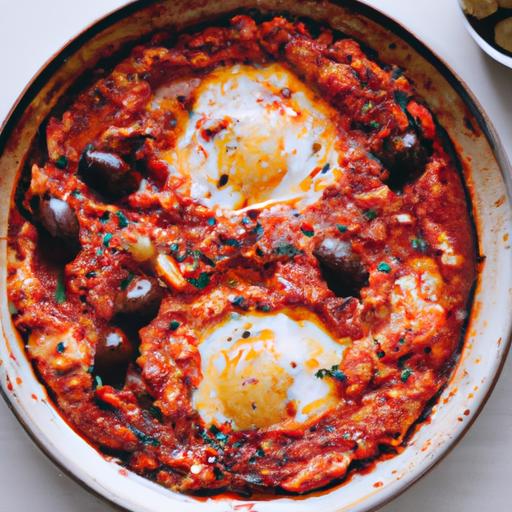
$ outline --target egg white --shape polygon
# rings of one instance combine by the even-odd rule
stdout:
[[[315,375],[322,368],[330,369],[340,363],[347,340],[334,340],[320,325],[316,317],[309,314],[306,319],[298,319],[281,312],[276,314],[250,314],[244,315],[234,314],[220,325],[205,334],[199,345],[203,378],[198,388],[193,395],[193,405],[206,423],[223,423],[229,421],[235,429],[262,428],[286,421],[303,422],[316,416],[337,404],[339,400],[335,386],[330,378],[322,379]]]
[[[250,206],[259,207],[278,202],[292,202],[302,208],[317,201],[325,188],[339,177],[339,152],[336,146],[338,137],[335,121],[336,112],[294,75],[278,63],[259,67],[240,65],[218,68],[205,77],[195,91],[195,102],[189,117],[185,122],[175,148],[163,155],[173,171],[186,178],[186,193],[205,206],[235,210]]]

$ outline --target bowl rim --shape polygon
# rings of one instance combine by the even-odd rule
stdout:
[[[381,25],[385,25],[388,30],[406,42],[416,51],[436,68],[460,97],[475,118],[480,129],[490,145],[506,188],[506,201],[512,205],[512,167],[499,136],[491,120],[474,94],[466,83],[444,59],[426,43],[421,40],[401,22],[381,9],[369,4],[364,0],[328,0],[329,3],[344,7],[364,16]],[[0,125],[0,156],[4,151],[6,144],[21,118],[26,107],[35,97],[46,81],[61,65],[64,61],[90,39],[115,23],[145,8],[160,2],[162,0],[131,0],[124,5],[110,10],[87,25],[44,62],[27,83],[14,102]],[[503,342],[503,349],[491,379],[486,384],[485,393],[471,413],[464,426],[453,439],[443,444],[429,463],[416,470],[414,477],[387,495],[382,495],[380,499],[365,511],[370,512],[377,510],[401,495],[448,456],[465,436],[482,411],[494,390],[502,372],[512,345],[512,322],[509,322],[506,338]],[[18,410],[18,406],[4,387],[4,379],[0,379],[0,395],[30,438],[49,460],[60,470],[87,491],[115,509],[128,512],[131,510],[120,504],[120,496],[112,494],[108,496],[96,489],[86,480],[87,472],[83,471],[81,475],[71,470],[53,453],[46,446]],[[490,48],[498,53],[479,36],[470,25],[463,12],[458,0],[460,10],[469,31],[480,46],[493,57],[480,43],[478,38]],[[5,374],[5,369],[0,365],[0,375]]]
[[[492,58],[503,65],[512,69],[512,57],[497,49],[490,44],[476,31],[469,21],[467,16],[462,6],[462,0],[456,0],[457,5],[463,20],[462,20],[465,27],[468,32],[481,49]]]

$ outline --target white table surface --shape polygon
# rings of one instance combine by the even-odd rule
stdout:
[[[509,358],[498,384],[484,411],[465,438],[440,465],[396,500],[383,508],[383,512],[450,512],[454,511],[475,512],[483,510],[507,512],[512,510],[512,359]],[[4,118],[23,87],[43,63],[70,38],[96,18],[125,3],[121,0],[0,0],[0,60],[2,71],[0,75],[0,120]],[[512,71],[491,60],[480,51],[463,27],[454,0],[366,0],[371,4],[396,18],[428,44],[454,68],[476,94],[495,125],[512,161]],[[87,492],[53,466],[34,445],[18,424],[4,403],[0,399],[0,512],[24,511],[36,508],[41,512],[111,512],[112,508]]]

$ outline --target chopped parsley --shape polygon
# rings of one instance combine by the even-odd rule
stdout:
[[[98,375],[97,374],[94,378],[94,388],[97,389],[102,387],[103,385],[103,383],[101,377]]]
[[[66,300],[66,293],[63,275],[62,273],[59,273],[57,280],[57,283],[55,293],[55,299],[58,304],[63,304]]]
[[[261,458],[265,456],[265,453],[263,449],[262,448],[258,448],[256,452],[256,456]]]
[[[128,424],[128,427],[132,432],[137,437],[139,441],[148,446],[152,446],[156,447],[160,445],[160,442],[155,438],[146,434],[135,427],[135,426]]]
[[[309,238],[314,236],[314,230],[312,229],[301,228],[301,230],[304,235],[304,236],[309,237]]]
[[[363,216],[368,220],[370,221],[375,219],[378,215],[375,209],[368,209],[363,212]]]
[[[278,245],[274,248],[274,252],[276,255],[283,256],[287,256],[291,258],[292,258],[300,254],[302,254],[302,251],[294,246],[295,245],[287,243],[283,243]]]
[[[405,367],[402,371],[400,377],[402,382],[406,382],[413,372],[413,370],[407,367]]]
[[[323,167],[321,171],[322,175],[323,174],[327,173],[330,169],[330,164],[328,163],[326,163]]]
[[[222,241],[222,243],[223,245],[232,247],[237,248],[239,248],[241,245],[239,241],[233,238],[228,238]]]
[[[223,446],[227,443],[229,439],[228,435],[227,435],[220,430],[219,430],[217,426],[212,424],[209,429],[209,431],[221,445],[222,446]]]
[[[419,237],[411,240],[411,244],[412,248],[420,252],[426,252],[428,246],[427,242],[423,239]]]
[[[118,219],[118,224],[119,228],[126,228],[128,225],[128,220],[122,211],[115,212]]]
[[[207,219],[207,224],[211,226],[217,225],[216,224],[217,221],[216,221],[215,217],[211,217]]]
[[[242,296],[237,296],[231,300],[231,304],[234,306],[242,308],[245,308],[246,306],[246,301],[244,297]]]
[[[371,121],[369,124],[369,126],[373,129],[380,129],[381,124],[376,121]]]
[[[64,342],[59,342],[56,347],[57,352],[60,354],[62,354],[65,350],[66,346],[65,346]]]
[[[322,379],[326,377],[330,377],[342,382],[346,380],[346,375],[339,369],[339,365],[335,365],[328,369],[320,369],[315,373],[315,377]]]
[[[93,278],[97,276],[97,272],[95,271],[91,271],[87,273],[86,273],[85,277],[88,278]]]
[[[169,329],[172,331],[176,331],[180,325],[180,322],[175,320],[174,320],[169,323]]]
[[[82,195],[80,191],[76,189],[72,191],[71,194],[78,199],[81,199],[82,197]]]
[[[105,211],[101,216],[100,218],[100,222],[103,224],[104,224],[108,222],[110,217],[110,213],[109,211]]]
[[[187,279],[190,284],[199,289],[204,289],[210,282],[210,276],[209,274],[205,272],[201,272],[198,278],[189,278]]]
[[[378,354],[376,354],[379,359],[383,359],[381,358],[385,357],[385,352],[381,350],[376,353]]]
[[[264,229],[258,221],[256,224],[256,225],[252,231],[252,233],[254,233],[256,235],[257,239],[261,238],[264,232]]]
[[[388,263],[384,262],[380,262],[377,267],[377,270],[380,272],[386,273],[390,273],[391,269],[391,267]]]
[[[339,225],[338,223],[337,228],[340,233],[344,233],[347,232],[348,228],[347,226],[340,224]]]
[[[370,101],[367,101],[363,106],[360,113],[365,114],[367,113],[374,108],[374,104]]]
[[[125,290],[129,285],[133,279],[134,278],[134,274],[131,272],[129,272],[127,277],[122,280],[120,284],[120,286],[121,290]]]
[[[66,169],[68,165],[68,159],[65,155],[61,155],[56,159],[55,164],[59,169]]]
[[[103,238],[103,242],[102,242],[105,247],[108,247],[113,236],[113,234],[111,233],[106,233]]]

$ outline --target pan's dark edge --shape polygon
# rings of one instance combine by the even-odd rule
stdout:
[[[512,186],[507,171],[510,167],[491,123],[486,117],[481,108],[463,83],[443,60],[399,23],[373,7],[357,0],[331,0],[332,3],[346,8],[383,26],[411,46],[415,51],[436,68],[461,98],[475,119],[490,145],[498,162],[508,190],[508,196],[512,198]],[[134,0],[126,5],[117,9],[96,21],[74,38],[44,64],[17,100],[2,124],[0,131],[0,156],[4,151],[7,143],[28,106],[58,68],[86,42],[115,23],[120,21],[140,10],[159,3],[159,0]],[[449,445],[442,449],[440,455],[416,475],[414,479],[392,496],[381,500],[378,504],[372,506],[370,510],[376,510],[401,494],[435,466],[451,451],[467,432],[482,410],[493,391],[503,369],[512,340],[510,331],[503,349],[502,359],[486,394],[478,408],[458,436]],[[44,445],[25,422],[17,410],[12,400],[0,385],[0,393],[5,401],[27,433],[44,454],[63,472],[96,496],[120,510],[128,510],[115,502],[113,498],[108,498],[94,489],[77,475],[65,467]]]

